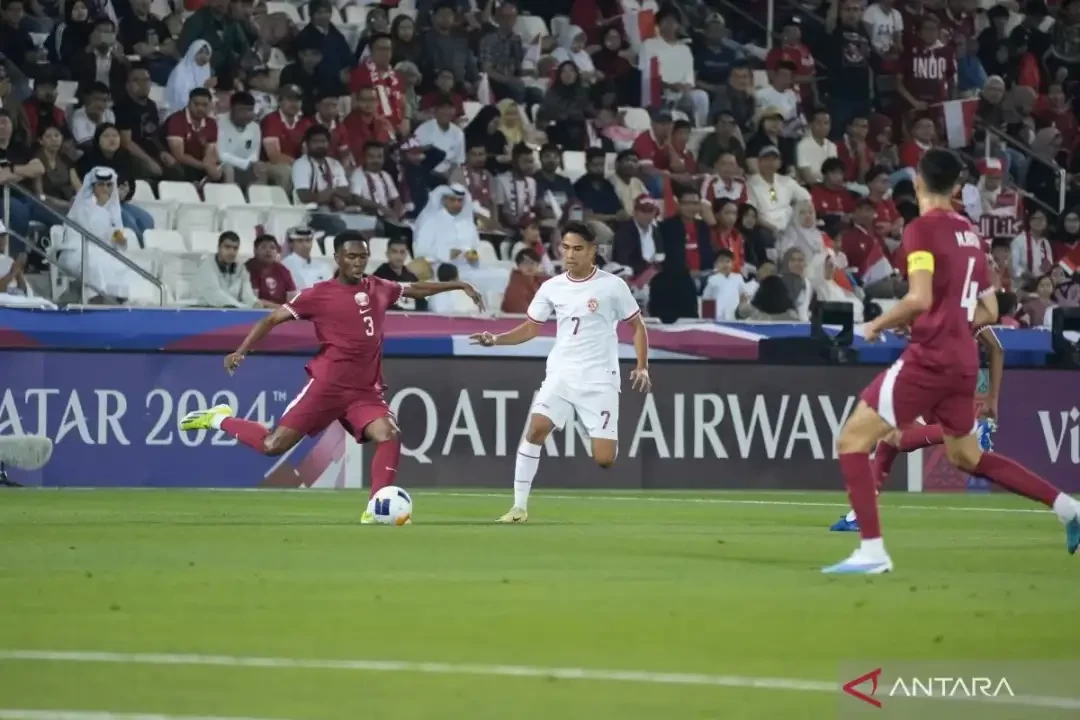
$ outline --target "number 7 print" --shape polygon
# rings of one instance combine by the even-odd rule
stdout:
[[[603,419],[602,428],[600,429],[605,429],[608,427],[611,417],[611,412],[606,410],[601,412],[600,414]]]
[[[580,317],[571,317],[570,319],[574,324],[574,328],[572,334],[576,336],[578,333],[580,325]]]

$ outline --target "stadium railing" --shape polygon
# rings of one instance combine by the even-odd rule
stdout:
[[[86,281],[86,263],[89,245],[95,246],[119,261],[138,276],[155,287],[159,295],[159,304],[165,307],[167,299],[165,284],[157,277],[143,268],[107,243],[96,237],[86,229],[50,207],[24,188],[14,183],[5,183],[3,187],[3,216],[9,218],[13,193],[20,201],[36,209],[35,217],[51,217],[54,221],[53,225],[59,225],[74,230],[82,239],[82,261],[78,274],[71,272],[58,262],[59,250],[50,243],[48,247],[43,246],[32,238],[19,236],[9,228],[11,235],[21,241],[28,250],[44,258],[50,266],[78,283],[82,303],[86,304],[92,296],[90,290],[99,295],[106,294],[105,289],[96,287]]]

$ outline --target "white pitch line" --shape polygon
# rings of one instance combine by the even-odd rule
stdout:
[[[540,492],[533,496],[541,499],[564,500],[580,500],[600,502],[608,501],[631,502],[709,504],[838,508],[850,509],[849,504],[802,501],[762,500],[683,496],[674,497],[585,495],[559,495]],[[894,505],[885,503],[882,507],[888,509],[927,511],[980,512],[993,513],[1042,514],[1050,512],[1046,509],[1022,508],[1003,508],[964,506],[932,505]],[[478,492],[474,493],[456,492],[433,492],[432,497],[460,497],[508,498],[510,493],[500,493]],[[412,493],[423,498],[424,492]]]
[[[0,720],[270,720],[265,718],[254,718],[231,716],[201,716],[151,714],[140,713],[131,714],[95,711],[14,709],[0,708]]]
[[[0,660],[146,665],[201,666],[244,668],[328,670],[371,672],[533,678],[585,681],[619,682],[640,684],[696,686],[826,693],[841,692],[840,683],[806,679],[598,669],[379,660],[322,659],[255,657],[218,655],[104,652],[100,651],[0,650]],[[1080,710],[1080,698],[1020,695],[1011,697],[940,697],[923,699],[980,701],[1024,706]],[[228,720],[256,720],[249,718],[169,718],[165,716],[136,716],[132,718],[121,716],[104,716],[101,720]],[[75,717],[69,720],[99,720]]]

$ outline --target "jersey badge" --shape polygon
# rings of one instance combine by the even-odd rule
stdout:
[[[598,310],[599,306],[599,302],[594,298],[589,298],[587,305],[589,311],[594,313]]]
[[[359,307],[365,307],[369,305],[370,301],[368,294],[364,292],[357,292],[354,296],[354,300]]]

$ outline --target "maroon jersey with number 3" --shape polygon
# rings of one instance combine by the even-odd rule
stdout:
[[[320,343],[319,351],[306,367],[309,376],[323,387],[335,387],[347,391],[370,391],[381,392],[384,387],[381,367],[385,313],[403,296],[404,288],[401,284],[372,276],[364,276],[359,283],[352,285],[333,279],[317,283],[299,294],[283,306],[297,319],[310,320],[315,326],[316,335]]]
[[[932,210],[916,219],[906,227],[903,237],[903,246],[907,260],[907,271],[929,270],[932,274],[933,299],[929,311],[919,316],[912,325],[910,342],[901,359],[936,373],[965,376],[976,376],[979,365],[977,346],[972,340],[972,326],[979,297],[993,291],[983,241],[969,220],[953,211]]]

